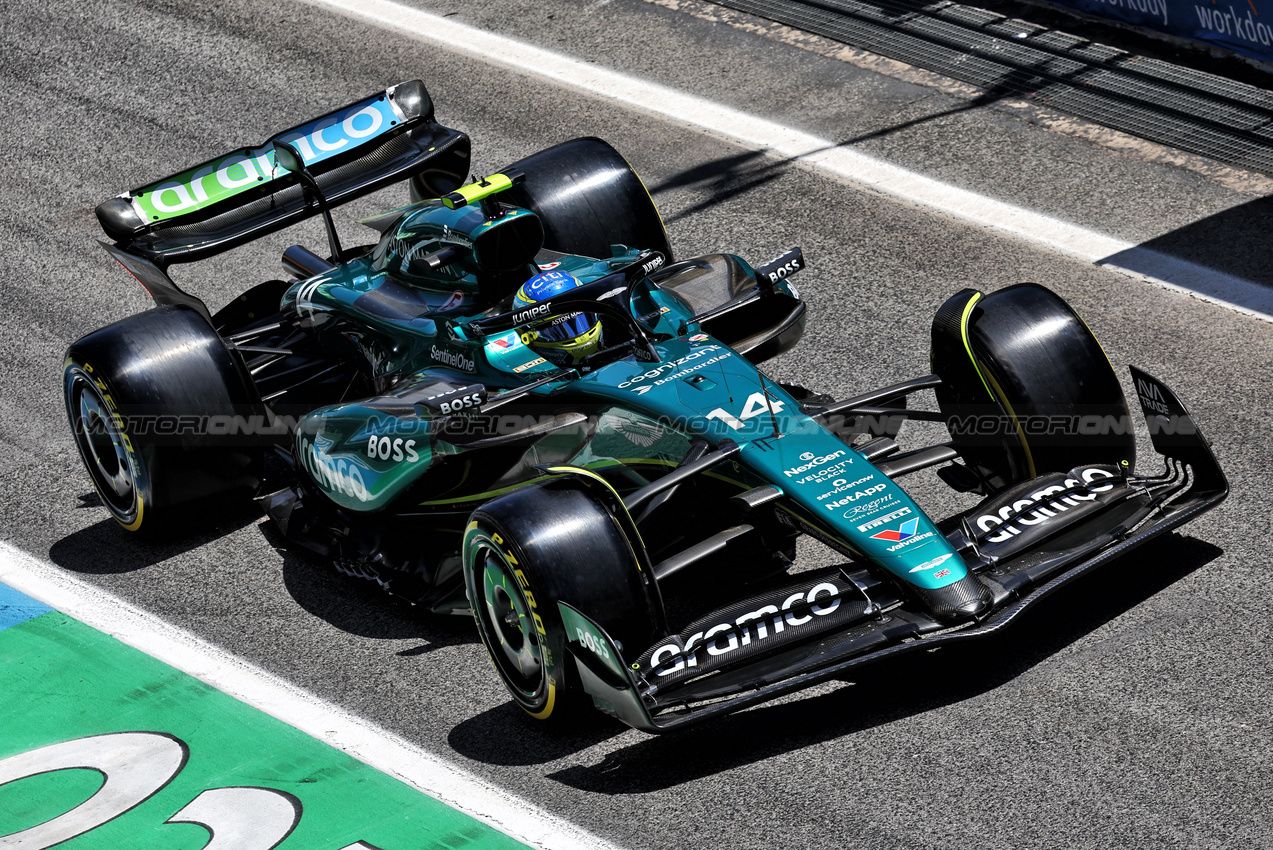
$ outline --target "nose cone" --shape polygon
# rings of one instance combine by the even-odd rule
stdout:
[[[994,600],[988,588],[970,572],[957,581],[943,587],[932,589],[914,588],[930,616],[941,622],[952,624],[982,617],[990,611]]]

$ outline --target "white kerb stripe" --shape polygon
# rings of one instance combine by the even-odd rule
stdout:
[[[388,0],[301,0],[492,64],[551,81],[590,95],[605,97],[676,124],[708,132],[753,149],[767,150],[771,154],[904,201],[1024,240],[1041,247],[1172,289],[1268,321],[1273,321],[1273,290],[1258,283],[1220,272],[930,178],[801,131],[714,102],[542,48]]]
[[[72,576],[52,564],[36,558],[0,540],[0,581],[58,610],[236,698],[478,820],[526,844],[544,850],[618,850],[617,846],[541,809],[515,795],[406,740],[206,642],[196,636]]]

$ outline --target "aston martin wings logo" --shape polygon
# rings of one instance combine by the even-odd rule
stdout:
[[[619,426],[619,430],[628,440],[641,447],[648,448],[656,443],[663,435],[663,429],[656,425],[644,422],[628,420],[622,420]]]

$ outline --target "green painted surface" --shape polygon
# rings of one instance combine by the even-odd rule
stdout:
[[[164,823],[209,789],[240,787],[271,789],[292,796],[302,812],[291,833],[277,846],[263,836],[258,846],[334,850],[363,842],[381,850],[404,848],[515,848],[523,845],[388,776],[211,687],[56,611],[0,631],[0,770],[8,758],[65,741],[126,732],[154,732],[177,738],[188,748],[188,760],[166,786],[124,814],[56,846],[70,850],[136,848],[184,850],[209,846],[209,830],[195,823]],[[82,769],[64,769],[0,784],[0,846],[14,846],[18,837],[2,838],[77,808],[103,784],[102,772]],[[234,817],[252,819],[251,795],[247,804],[236,808]],[[284,801],[284,796],[261,791],[262,796]],[[120,769],[104,785],[120,779]]]

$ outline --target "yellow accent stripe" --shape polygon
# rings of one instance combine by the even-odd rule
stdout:
[[[541,476],[498,489],[467,496],[433,500],[416,503],[421,506],[445,505],[472,502],[496,497],[532,484],[547,480],[548,476]],[[660,459],[636,458],[620,458],[603,461],[596,461],[588,465],[587,469],[580,467],[560,467],[564,469],[574,470],[601,469],[636,464],[670,466],[677,466],[676,462]]]
[[[512,180],[504,174],[494,174],[479,182],[469,184],[445,196],[441,200],[448,208],[453,209],[477,202],[489,196],[505,190],[514,186]]]
[[[538,712],[533,712],[524,706],[521,707],[533,718],[541,720],[548,718],[551,714],[554,708],[555,702],[555,685],[550,678],[548,688],[548,698],[547,703],[542,711]]]
[[[968,301],[961,317],[960,326],[962,341],[967,354],[988,394],[994,396],[987,382],[971,349],[968,334],[969,317],[974,306],[982,297],[981,293],[977,292]]]
[[[1029,476],[1034,478],[1037,474],[1034,461],[1020,421],[1002,388],[994,379],[983,372],[971,348],[968,335],[969,317],[974,306],[982,297],[982,293],[976,293],[966,305],[960,321],[961,336],[967,354],[984,387],[993,400],[997,400],[1007,411],[1012,418],[1018,438],[1026,457]],[[993,383],[994,389],[990,388]]]
[[[627,511],[622,498],[612,485],[597,473],[588,468],[562,465],[564,466],[547,467],[547,471],[554,474],[579,474],[594,480],[606,488],[615,498],[621,510]],[[628,525],[637,538],[637,543],[642,549],[646,548],[635,521],[628,515]],[[634,563],[641,569],[641,559],[632,551]]]
[[[1030,478],[1037,477],[1037,470],[1019,418],[1013,409],[1000,385],[990,376],[991,381],[998,392],[997,396],[999,401],[1005,408],[1012,418],[1017,434],[1020,443],[1026,456],[1028,473]]]
[[[132,523],[128,524],[121,523],[122,527],[129,531],[136,531],[140,526],[143,520],[144,506],[143,499],[139,492],[137,496],[137,515],[135,519]],[[134,487],[137,479],[134,475]]]

